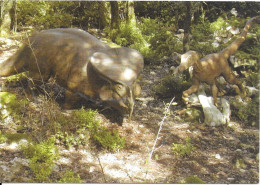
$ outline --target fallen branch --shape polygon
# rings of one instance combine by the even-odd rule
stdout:
[[[155,141],[153,147],[150,153],[149,160],[150,161],[152,157],[154,150],[155,152],[155,147],[157,143],[159,136],[161,130],[165,120],[169,114],[169,109],[173,102],[175,98],[174,96],[168,105],[165,112],[164,111],[164,116],[161,122],[160,121],[160,125]]]

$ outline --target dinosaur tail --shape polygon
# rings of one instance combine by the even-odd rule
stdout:
[[[4,77],[12,75],[26,71],[25,70],[25,66],[26,56],[24,56],[23,51],[24,47],[21,47],[16,53],[6,60],[2,62],[0,62],[0,77]]]
[[[221,51],[222,55],[227,59],[229,57],[235,52],[236,52],[240,45],[245,41],[247,33],[255,21],[256,20],[260,18],[260,16],[259,16],[251,18],[247,21],[245,26],[243,30],[239,36],[239,38],[238,38],[234,41],[226,48]]]

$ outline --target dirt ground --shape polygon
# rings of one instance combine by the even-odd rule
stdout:
[[[59,147],[60,158],[56,162],[51,175],[49,179],[57,179],[69,169],[80,175],[82,182],[87,183],[180,183],[184,179],[191,176],[197,176],[206,183],[230,184],[231,183],[259,183],[259,159],[257,159],[259,154],[259,130],[255,127],[251,127],[232,119],[229,124],[218,127],[209,127],[202,123],[193,123],[185,122],[176,112],[185,109],[182,105],[170,106],[171,112],[164,121],[162,128],[159,134],[158,140],[151,161],[149,158],[151,152],[159,129],[159,125],[163,119],[166,105],[170,100],[164,100],[156,98],[152,90],[153,85],[159,82],[161,78],[169,72],[170,65],[166,64],[162,66],[145,66],[144,71],[141,76],[140,81],[142,88],[141,96],[136,100],[136,104],[132,121],[124,118],[122,124],[117,121],[109,120],[106,113],[101,112],[97,115],[107,127],[117,129],[121,135],[125,137],[126,141],[126,147],[118,152],[112,153],[106,150],[89,145],[78,149],[73,148],[67,149]],[[23,156],[18,144],[23,140],[16,143],[0,143],[0,182],[27,182],[34,177],[30,170],[28,160]],[[173,153],[173,143],[184,144],[187,136],[189,135],[191,143],[195,148],[189,156],[179,156]],[[14,49],[3,50],[0,57],[2,61],[14,52],[16,48]],[[16,130],[5,124],[0,122],[0,129],[16,132]]]

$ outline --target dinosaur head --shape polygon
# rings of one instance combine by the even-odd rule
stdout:
[[[133,49],[121,47],[122,48],[112,48],[99,51],[95,52],[91,57],[90,61],[94,68],[103,79],[107,82],[99,91],[99,95],[100,99],[106,102],[111,106],[123,114],[128,112],[130,120],[133,110],[135,97],[139,94],[141,90],[140,85],[135,82],[140,73],[142,72],[144,63],[142,55],[137,51]]]
[[[181,73],[185,70],[192,66],[196,63],[199,62],[200,59],[198,53],[195,51],[189,50],[191,51],[186,52],[185,54],[181,55],[181,62],[179,66],[175,69],[174,73],[175,75],[179,73]]]

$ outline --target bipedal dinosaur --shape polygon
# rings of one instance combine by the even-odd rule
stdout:
[[[188,96],[193,93],[197,91],[201,82],[205,82],[211,86],[212,95],[213,95],[214,104],[217,105],[217,100],[218,88],[216,82],[216,77],[223,76],[228,83],[235,84],[238,86],[244,97],[246,94],[245,89],[241,81],[238,80],[232,72],[227,60],[233,53],[237,51],[240,45],[245,41],[247,33],[252,25],[256,19],[260,19],[260,15],[252,18],[247,21],[245,26],[242,32],[236,40],[234,41],[227,47],[218,53],[215,53],[207,55],[204,58],[200,59],[198,53],[195,51],[189,51],[181,56],[181,62],[179,66],[175,69],[174,74],[181,73],[189,67],[193,66],[192,85],[189,89],[183,92],[182,98],[187,105],[188,103]]]

